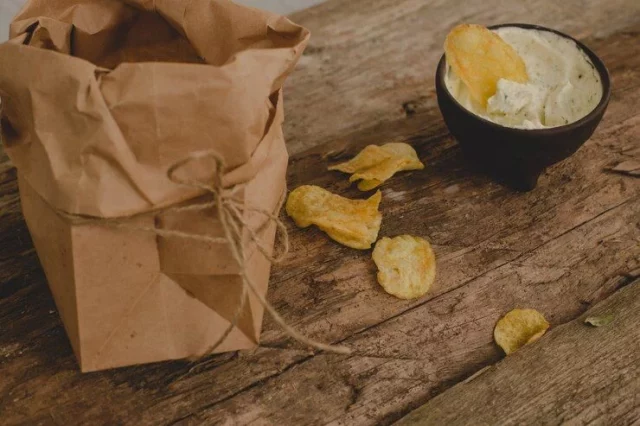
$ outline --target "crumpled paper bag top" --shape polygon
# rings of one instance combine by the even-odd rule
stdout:
[[[226,185],[248,181],[257,173],[250,159],[269,128],[282,124],[275,107],[282,84],[297,62],[309,38],[309,32],[282,17],[222,0],[31,0],[13,21],[10,41],[0,45],[0,96],[2,100],[2,135],[7,153],[29,184],[52,206],[69,213],[105,217],[126,216],[177,203],[197,196],[199,191],[171,183],[166,174],[170,166],[194,152],[213,149],[223,158],[231,173]]]

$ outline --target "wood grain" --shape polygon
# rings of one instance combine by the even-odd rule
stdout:
[[[423,425],[463,425],[472,422],[477,425],[556,424],[634,424],[640,421],[640,352],[637,347],[640,336],[640,281],[636,281],[596,306],[578,319],[550,331],[538,344],[525,347],[466,383],[461,383],[435,398],[397,423],[402,426]],[[614,315],[614,323],[596,329],[583,323],[587,316]]]
[[[198,363],[174,362],[80,375],[19,211],[15,173],[4,156],[0,162],[0,205],[5,213],[0,224],[0,400],[2,423],[13,424],[226,424],[389,424],[503,356],[490,337],[494,323],[505,312],[517,306],[536,307],[556,326],[569,322],[632,280],[640,266],[640,178],[609,171],[612,167],[638,157],[640,82],[640,59],[635,51],[640,39],[640,15],[637,1],[565,1],[566,9],[549,0],[532,5],[496,0],[466,3],[464,12],[445,1],[387,0],[341,2],[334,0],[294,16],[315,33],[312,44],[287,87],[287,134],[293,155],[289,172],[290,187],[314,183],[346,196],[363,197],[341,174],[325,171],[329,164],[347,158],[368,144],[402,139],[414,144],[427,170],[400,174],[383,187],[383,236],[411,233],[431,240],[438,256],[438,278],[433,292],[422,301],[398,301],[379,289],[369,252],[357,252],[337,245],[316,229],[298,230],[288,221],[293,251],[285,263],[274,268],[268,297],[289,322],[313,337],[353,347],[352,357],[312,353],[292,342],[268,319],[264,325],[263,348],[254,351],[213,356]],[[441,41],[450,26],[461,21],[487,23],[525,21],[552,25],[581,38],[601,56],[611,71],[614,90],[611,106],[596,134],[576,155],[546,172],[535,192],[517,194],[478,174],[466,163],[437,110],[432,79]]]

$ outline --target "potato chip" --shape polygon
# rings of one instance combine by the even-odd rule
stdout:
[[[536,341],[545,334],[550,325],[541,313],[532,309],[515,309],[507,314],[498,321],[494,330],[494,340],[505,352],[508,355],[514,352],[523,346],[532,343]]]
[[[415,150],[409,145],[405,143],[389,143],[382,146],[370,145],[365,148],[355,157],[349,161],[344,163],[329,167],[329,170],[336,170],[352,174],[350,182],[361,180],[358,186],[359,190],[366,191],[374,189],[389,179],[396,173],[400,171],[413,170],[420,170],[424,168],[424,164],[419,159]]]
[[[374,179],[370,180],[361,180],[358,184],[358,189],[364,192],[364,191],[368,191],[376,188],[382,184],[384,182]]]
[[[482,105],[486,105],[488,99],[496,93],[498,80],[504,79],[526,84],[528,78],[525,63],[515,50],[498,35],[483,26],[463,24],[455,27],[448,35],[445,42],[445,52],[447,62],[454,72],[468,88],[472,98]]]
[[[392,153],[384,149],[380,146],[374,145],[369,145],[362,150],[362,151],[349,161],[329,167],[328,170],[332,171],[335,170],[350,174],[368,168],[373,167],[382,161],[392,157]]]
[[[435,281],[436,269],[435,255],[429,243],[422,238],[406,235],[393,238],[383,238],[377,242],[372,257],[379,271],[377,275],[378,281],[386,292],[401,299],[414,299],[424,296],[430,289]]]
[[[312,225],[316,225],[336,241],[348,247],[356,249],[369,249],[376,240],[381,224],[382,216],[379,210],[382,195],[379,191],[367,200],[353,200],[339,196],[317,186],[304,185],[291,192],[286,203],[286,211],[299,227],[305,228]]]

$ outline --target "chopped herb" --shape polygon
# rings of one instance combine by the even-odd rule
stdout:
[[[586,318],[584,322],[589,325],[593,326],[594,327],[601,327],[606,326],[613,322],[614,318],[613,314],[609,314],[609,315],[590,317]]]

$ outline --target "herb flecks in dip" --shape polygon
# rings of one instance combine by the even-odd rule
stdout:
[[[466,86],[449,66],[445,79],[447,88],[457,101],[473,113],[491,121],[508,127],[534,129],[562,126],[579,120],[595,109],[602,97],[603,90],[599,74],[586,54],[571,40],[549,31],[511,27],[505,27],[493,30],[506,42],[513,47],[525,63],[529,80],[526,84],[502,79],[498,81],[496,94],[489,98],[486,107],[473,100]]]

